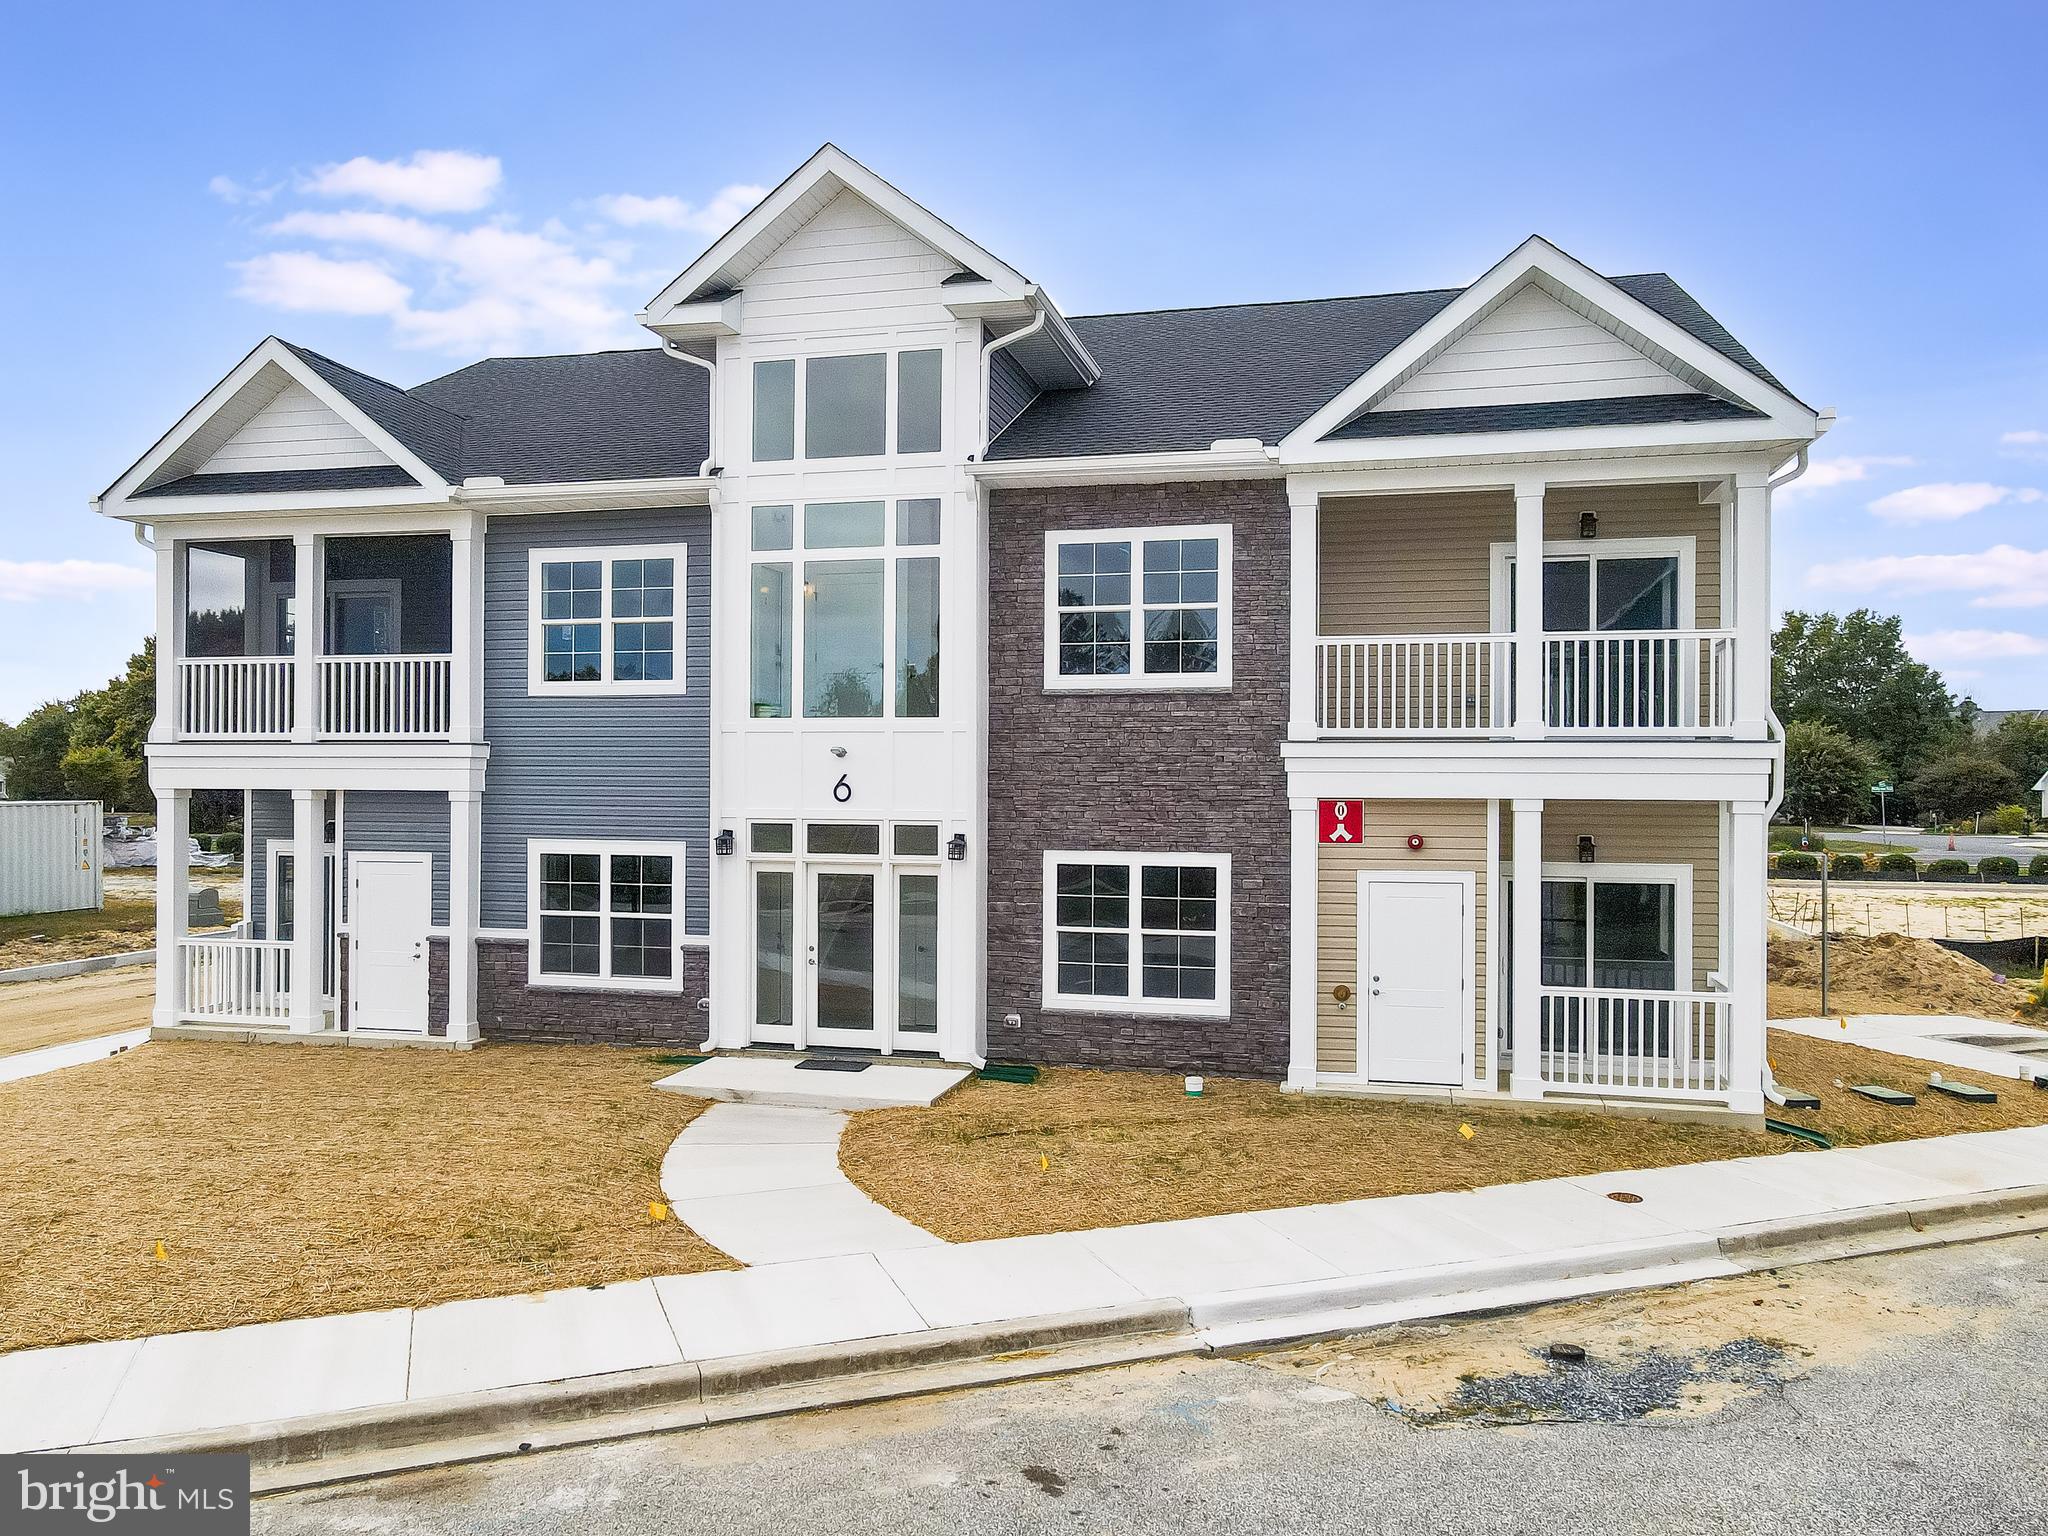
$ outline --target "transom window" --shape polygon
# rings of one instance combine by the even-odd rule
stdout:
[[[1048,853],[1045,872],[1045,1007],[1134,1013],[1182,1013],[1219,1016],[1228,1014],[1228,856]]]
[[[533,981],[572,985],[673,988],[685,849],[679,844],[585,844],[533,842],[529,846],[532,925],[529,971]]]
[[[597,692],[668,694],[685,692],[682,639],[685,545],[532,550],[529,574],[529,693],[570,695]]]
[[[1048,688],[1217,687],[1229,684],[1230,528],[1226,525],[1144,530],[1095,530],[1047,533],[1047,624],[1045,681]]]
[[[763,360],[753,364],[752,460],[763,463],[884,456],[892,442],[897,455],[936,454],[942,447],[943,348],[825,355],[807,358]]]

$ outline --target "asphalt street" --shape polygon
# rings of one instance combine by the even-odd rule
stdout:
[[[2048,1237],[2026,1237],[1751,1276],[1453,1325],[1397,1328],[1252,1359],[1193,1360],[644,1439],[258,1501],[254,1528],[263,1532],[639,1533],[1142,1532],[1543,1532],[1996,1533],[2048,1532],[2048,1396],[2039,1388],[2048,1346]],[[1550,1344],[1583,1346],[1582,1363],[1553,1361]]]

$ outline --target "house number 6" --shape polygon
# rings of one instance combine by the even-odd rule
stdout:
[[[853,793],[846,773],[842,774],[835,783],[832,790],[832,794],[835,801],[841,803],[846,803],[850,801]]]

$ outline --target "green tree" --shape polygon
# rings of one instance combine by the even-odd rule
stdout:
[[[1874,753],[1839,729],[1820,721],[1794,721],[1785,727],[1786,763],[1786,791],[1783,804],[1786,816],[1803,823],[1840,824],[1853,821],[1869,813],[1871,785],[1879,780],[1882,771]]]
[[[8,776],[10,797],[20,799],[62,798],[65,794],[61,762],[70,745],[71,712],[68,704],[51,701],[31,711],[11,732],[12,745],[8,753],[12,760]]]
[[[1982,739],[1985,750],[2007,766],[2019,781],[2023,790],[2031,789],[2048,770],[2048,713],[2021,712],[2008,715]]]
[[[143,649],[131,657],[122,676],[111,680],[104,688],[82,693],[75,702],[71,738],[72,747],[106,746],[140,768],[155,707],[155,643],[153,638],[145,641]]]
[[[1921,767],[1967,746],[1972,706],[1951,694],[1936,670],[1911,658],[1902,644],[1900,618],[1862,609],[1844,615],[1790,611],[1781,622],[1773,646],[1773,698],[1782,720],[1822,722],[1873,748],[1883,766],[1911,781]]]
[[[1912,779],[1909,786],[1916,803],[1949,821],[1964,819],[2013,800],[2018,790],[2018,780],[2010,769],[1996,759],[1976,752],[1953,752],[1928,763]]]
[[[61,765],[65,789],[72,797],[100,801],[104,810],[136,810],[137,792],[142,778],[141,765],[106,745],[72,747],[65,755]]]

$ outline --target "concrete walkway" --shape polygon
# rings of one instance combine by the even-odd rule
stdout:
[[[1826,1152],[1805,1152],[1488,1188],[955,1245],[937,1243],[784,1260],[742,1270],[0,1355],[0,1452],[87,1445],[421,1402],[457,1394],[866,1339],[910,1340],[934,1330],[1171,1299],[1186,1309],[1202,1343],[1218,1347],[1740,1272],[1722,1245],[1755,1235],[1760,1224],[2048,1186],[2048,1126]],[[731,1148],[802,1147],[788,1161],[817,1169],[837,1121],[737,1105],[716,1121]],[[686,1177],[710,1178],[720,1143],[708,1135],[686,1152]],[[695,1183],[678,1204],[720,1201]]]
[[[49,1046],[0,1057],[0,1083],[15,1081],[102,1059],[148,1041],[150,1030],[144,1027]]]
[[[684,1128],[665,1155],[660,1184],[677,1217],[715,1247],[746,1265],[764,1265],[935,1246],[942,1240],[878,1204],[846,1178],[838,1166],[838,1145],[848,1117],[839,1110],[719,1101]]]
[[[1851,1015],[1771,1020],[1771,1028],[1818,1039],[1851,1044],[1925,1063],[1949,1076],[1983,1076],[2027,1083],[2048,1077],[2048,1032],[2009,1021],[1991,1021],[1964,1015]]]

